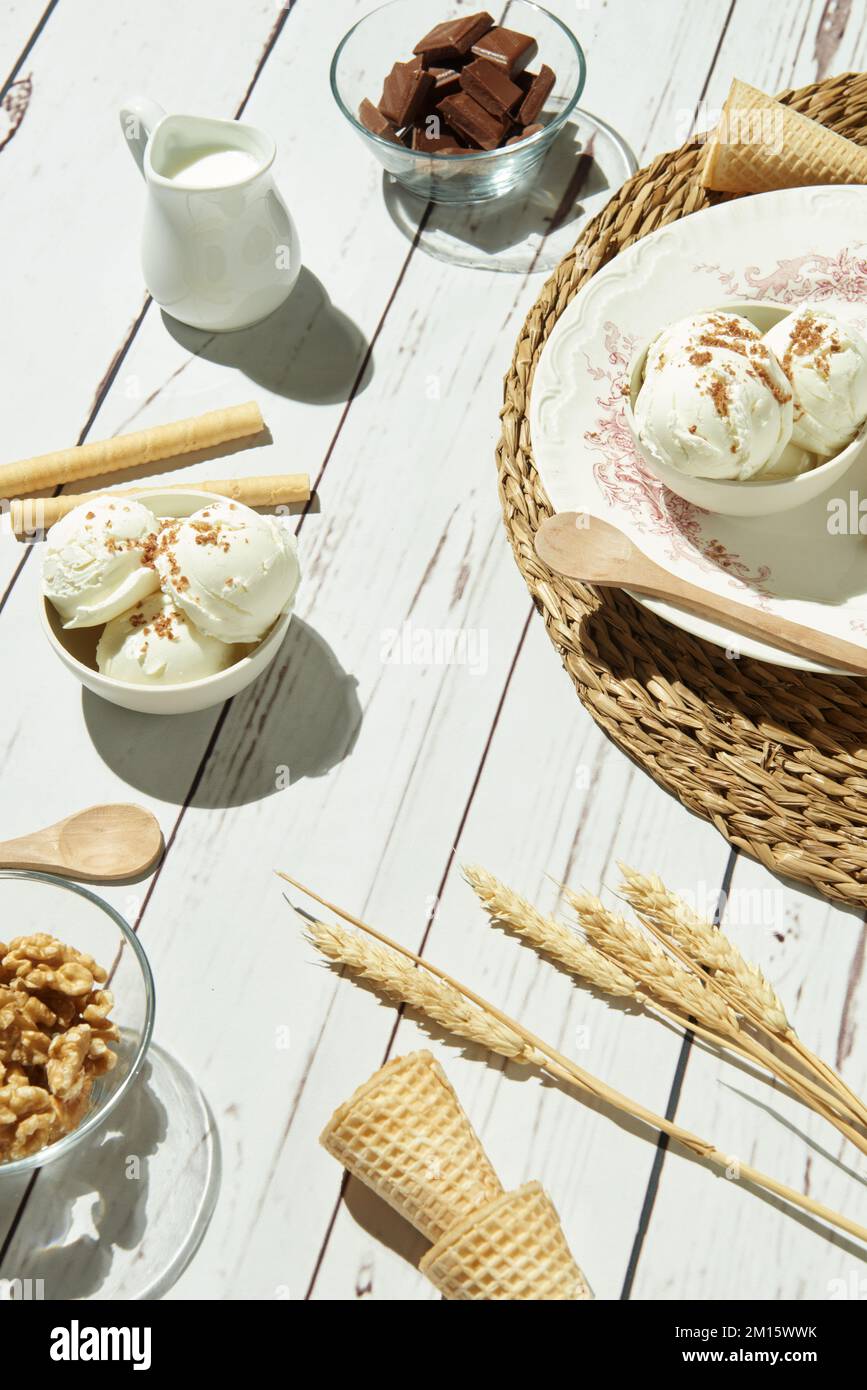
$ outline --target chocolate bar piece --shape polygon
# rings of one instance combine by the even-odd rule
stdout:
[[[384,83],[381,97],[378,104],[380,112],[398,128],[413,124],[417,117],[423,113],[428,95],[433,87],[433,79],[430,74],[411,62],[402,63],[398,61],[393,66]]]
[[[470,52],[472,45],[494,26],[493,17],[486,12],[479,12],[472,15],[445,21],[437,25],[415,45],[413,52],[421,57],[425,67],[436,66],[457,66]]]
[[[437,127],[430,118],[421,126],[413,126],[411,149],[430,154],[464,154],[468,151],[459,144],[457,139],[448,129],[440,118],[436,117]]]
[[[524,70],[537,52],[537,43],[533,37],[502,27],[495,27],[484,34],[482,38],[473,43],[471,51],[475,57],[489,60],[505,69],[508,76],[513,77]]]
[[[430,67],[426,70],[434,79],[434,90],[440,99],[453,94],[460,90],[460,73],[455,69],[444,67]]]
[[[490,113],[496,116],[504,116],[511,112],[523,99],[522,89],[511,80],[502,68],[484,59],[477,59],[460,70],[460,84],[463,89]]]
[[[502,142],[509,124],[505,118],[494,116],[463,90],[457,94],[446,98],[440,103],[438,108],[448,123],[457,133],[483,149],[494,149]]]
[[[523,101],[518,110],[517,120],[526,127],[536,122],[555,83],[555,74],[551,68],[543,64],[537,74],[525,73],[520,74],[519,85],[525,93]]]
[[[425,70],[433,79],[433,85],[426,95],[423,112],[415,118],[415,124],[420,125],[430,114],[436,114],[439,102],[445,97],[460,91],[460,75],[457,70],[448,68],[431,68]]]
[[[515,145],[545,129],[543,123],[538,123],[528,126],[504,142],[508,146]]]
[[[400,143],[396,128],[371,101],[366,98],[360,104],[358,114],[361,124],[370,132],[393,143]]]

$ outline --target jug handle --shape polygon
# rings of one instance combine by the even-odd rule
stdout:
[[[119,114],[121,126],[131,152],[141,173],[143,174],[143,163],[146,146],[156,126],[165,114],[164,110],[155,102],[147,98],[133,98],[121,105]]]

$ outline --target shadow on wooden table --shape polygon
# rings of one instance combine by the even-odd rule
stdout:
[[[431,257],[455,265],[521,274],[551,269],[574,243],[584,220],[610,191],[608,176],[595,158],[592,132],[585,141],[580,125],[567,122],[547,153],[540,169],[510,193],[467,206],[429,203],[422,197],[415,196],[386,174],[383,178],[383,195],[387,211],[407,240]]]
[[[374,1191],[358,1180],[350,1176],[343,1191],[343,1201],[354,1220],[379,1244],[384,1245],[415,1268],[430,1247],[430,1243],[403,1217],[391,1207]],[[373,1270],[369,1270],[370,1288],[357,1288],[358,1297],[375,1292]]]
[[[363,720],[356,678],[344,671],[332,649],[312,627],[296,616],[273,664],[251,686],[226,704],[191,715],[157,716],[126,712],[83,689],[82,702],[85,723],[95,750],[122,780],[140,792],[174,804],[213,808],[242,805],[261,800],[305,778],[325,775],[352,752]]]
[[[187,1070],[162,1048],[152,1045],[141,1076],[113,1114],[81,1147],[36,1173],[27,1191],[6,1193],[0,1183],[0,1224],[4,1230],[21,1213],[0,1268],[0,1280],[43,1281],[38,1295],[50,1301],[91,1297],[133,1299],[161,1297],[176,1282],[198,1248],[211,1220],[220,1186],[220,1147],[215,1121],[198,1086]]]
[[[546,1089],[555,1090],[591,1111],[608,1119],[622,1131],[667,1152],[669,1158],[702,1166],[710,1179],[720,1180],[720,1170],[707,1160],[669,1140],[661,1141],[656,1129],[576,1085],[549,1075],[536,1067],[506,1061],[478,1046],[470,1044],[411,1007],[400,1005],[401,1009],[434,1041],[501,1072],[505,1083],[523,1085],[539,1083]],[[412,1239],[421,1240],[417,1233],[373,1193],[363,1199],[355,1192],[362,1184],[349,1180],[341,1196],[363,1228],[415,1265],[421,1257]],[[743,1178],[737,1178],[737,1183],[744,1191],[856,1259],[867,1262],[867,1252],[858,1240],[828,1225],[818,1217],[794,1207],[783,1198]],[[788,1126],[812,1150],[828,1158],[844,1171],[856,1174],[804,1132],[771,1110],[777,1120]],[[377,983],[353,975],[353,984],[392,1010],[395,1006],[394,999],[383,992]],[[344,968],[339,962],[327,962],[327,968],[339,975]],[[294,907],[302,917],[307,915],[303,909]]]
[[[304,266],[289,298],[263,322],[234,332],[212,333],[186,326],[164,312],[161,317],[169,334],[194,356],[243,372],[251,381],[284,398],[318,404],[331,404],[345,401],[363,392],[373,375],[373,358],[367,338],[351,318],[332,304],[322,283]]]

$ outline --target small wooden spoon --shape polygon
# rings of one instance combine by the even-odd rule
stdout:
[[[535,546],[538,556],[549,568],[565,576],[600,586],[616,586],[661,599],[713,622],[720,623],[793,654],[817,660],[859,675],[867,675],[867,650],[854,643],[711,592],[672,575],[643,554],[625,534],[607,522],[579,513],[565,512],[546,519],[536,533]]]
[[[145,872],[155,862],[162,849],[162,834],[156,818],[144,808],[131,804],[103,804],[78,812],[55,824],[32,834],[0,843],[0,868],[41,870],[77,879],[105,882],[134,878]]]

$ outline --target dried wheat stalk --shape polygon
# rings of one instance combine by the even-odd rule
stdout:
[[[624,880],[621,892],[649,928],[655,928],[665,940],[681,950],[693,966],[712,972],[713,982],[736,1010],[775,1039],[792,1057],[806,1066],[840,1099],[861,1125],[867,1124],[867,1106],[837,1073],[803,1044],[790,1024],[781,1001],[758,967],[748,962],[721,929],[700,918],[655,876],[643,876],[621,863]]]
[[[653,922],[694,961],[723,979],[734,1005],[748,1017],[755,1017],[767,1031],[782,1036],[789,1030],[790,1025],[781,1001],[758,967],[747,962],[736,947],[722,931],[698,916],[656,876],[643,876],[624,864],[619,864],[624,880],[621,892],[639,916]]]
[[[867,1231],[846,1217],[718,1150],[715,1146],[643,1107],[592,1076],[503,1012],[431,964],[356,917],[324,899],[283,872],[279,874],[285,880],[380,943],[380,948],[344,928],[316,923],[310,930],[310,938],[333,963],[343,965],[379,988],[390,997],[415,1008],[456,1035],[512,1058],[517,1039],[523,1044],[521,1059],[531,1061],[552,1075],[665,1133],[691,1152],[729,1173],[734,1167],[741,1178],[772,1193],[867,1243]],[[465,1032],[467,1010],[455,1006],[455,994],[472,1006],[471,1035]],[[426,975],[428,983],[421,987],[413,977]]]
[[[623,917],[608,910],[598,897],[588,894],[579,894],[567,889],[566,896],[578,915],[578,919],[590,942],[646,987],[651,995],[693,1017],[706,1027],[724,1036],[732,1036],[738,1032],[737,1016],[718,993],[672,958],[653,941],[630,925]]]
[[[508,924],[522,939],[583,982],[618,997],[628,997],[716,1047],[724,1047],[770,1072],[863,1152],[867,1154],[867,1139],[849,1123],[854,1117],[849,1105],[787,1064],[740,1029],[736,1015],[705,981],[697,978],[684,957],[685,970],[620,917],[608,911],[598,898],[567,893],[599,949],[580,939],[573,930],[552,918],[543,916],[534,906],[479,866],[465,866],[464,875],[494,920]],[[619,963],[609,960],[603,951],[616,954]]]
[[[593,987],[613,996],[635,998],[636,982],[634,978],[555,919],[543,915],[531,904],[503,884],[481,866],[465,865],[462,869],[464,876],[492,917],[506,924],[537,950],[551,957],[571,973]]]
[[[516,1062],[539,1065],[544,1059],[515,1032],[471,1004],[456,990],[446,983],[434,981],[430,975],[388,949],[350,933],[338,926],[317,921],[309,926],[308,938],[328,959],[346,966],[356,974],[374,983],[399,1002],[408,1004],[452,1032]]]

